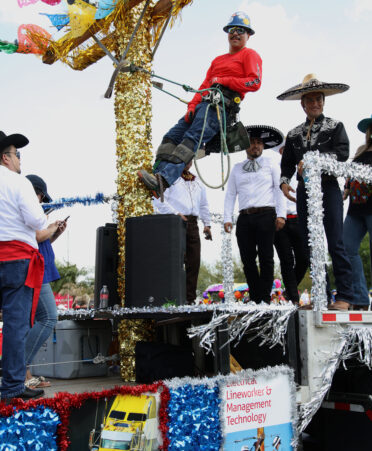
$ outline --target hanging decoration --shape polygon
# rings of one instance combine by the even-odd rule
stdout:
[[[23,8],[22,7],[37,3],[40,0],[17,0],[18,2],[19,7]]]
[[[51,36],[47,31],[40,27],[36,25],[32,24],[23,24],[18,29],[18,46],[17,53],[22,53],[29,54],[27,53],[37,54],[41,55],[45,53],[46,48],[48,47]]]
[[[119,0],[98,0],[97,10],[95,14],[95,19],[98,20],[102,19],[108,16],[115,8],[118,1]]]
[[[8,43],[10,42],[0,40],[0,52],[3,52],[9,54],[16,53],[18,49],[18,44],[16,43]]]
[[[29,5],[37,3],[39,0],[17,0],[18,2],[19,7],[29,6]],[[57,5],[61,3],[61,0],[41,0],[43,2],[51,6],[53,6]]]
[[[95,20],[96,9],[92,4],[87,3],[83,0],[75,0],[73,4],[68,4],[68,14],[70,21],[70,26],[71,30],[70,34],[71,38],[75,38],[80,36],[93,24]]]
[[[196,337],[200,340],[199,346],[205,349],[209,354],[213,349],[213,345],[216,339],[216,330],[228,320],[229,322],[229,339],[227,343],[230,343],[235,340],[235,346],[239,343],[245,332],[249,329],[252,337],[262,339],[262,344],[267,343],[272,347],[278,344],[284,348],[285,344],[285,337],[287,330],[289,318],[293,315],[297,308],[290,303],[284,306],[270,305],[263,303],[258,305],[253,302],[246,304],[236,303],[216,307],[213,311],[213,317],[209,323],[196,326],[191,326],[188,330],[188,334],[190,338]],[[234,316],[234,309],[236,313]]]
[[[40,15],[44,15],[48,17],[54,27],[56,27],[59,32],[63,27],[64,27],[69,24],[70,20],[69,16],[66,14],[54,14],[40,13]]]
[[[102,204],[108,203],[114,199],[118,200],[116,195],[111,195],[107,196],[102,193],[98,193],[94,196],[81,196],[66,198],[61,198],[54,201],[50,203],[42,205],[44,210],[48,210],[52,208],[55,209],[61,209],[67,207],[71,207],[77,204],[86,206]]]

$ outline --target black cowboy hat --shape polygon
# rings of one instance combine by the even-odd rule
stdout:
[[[29,143],[29,141],[24,135],[18,134],[7,135],[2,131],[0,131],[0,151],[4,150],[5,149],[11,145],[14,145],[17,149],[21,148],[25,146]]]
[[[251,139],[252,138],[259,138],[263,141],[265,149],[272,148],[280,145],[284,141],[284,137],[282,133],[276,128],[271,126],[263,125],[247,125],[246,129]]]
[[[32,174],[26,176],[26,177],[32,184],[34,188],[34,189],[38,189],[43,195],[44,196],[43,201],[44,203],[48,203],[52,201],[52,199],[48,193],[47,190],[47,186],[44,180],[40,177],[36,175]]]

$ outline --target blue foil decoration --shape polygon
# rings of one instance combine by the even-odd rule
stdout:
[[[218,451],[222,444],[222,435],[220,421],[220,403],[219,390],[218,386],[212,387],[205,385],[192,385],[188,384],[175,389],[170,389],[170,399],[168,407],[169,422],[168,437],[170,441],[169,451],[181,450],[194,451]]]
[[[70,21],[70,17],[66,14],[55,14],[39,13],[40,15],[44,15],[48,17],[54,27],[56,27],[59,32],[63,27],[65,27]]]
[[[53,451],[58,451],[57,440],[57,427],[60,422],[58,414],[54,411],[48,408],[42,406],[35,409],[14,411],[13,416],[7,417],[0,417],[0,451],[40,451],[44,450]]]
[[[43,205],[42,206],[44,210],[48,210],[52,208],[55,209],[61,209],[65,207],[70,207],[76,204],[87,206],[100,204],[107,203],[114,196],[107,197],[102,193],[97,193],[94,197],[90,196],[80,197],[62,198]]]
[[[95,17],[96,20],[102,19],[109,15],[115,8],[117,3],[117,0],[99,0]]]

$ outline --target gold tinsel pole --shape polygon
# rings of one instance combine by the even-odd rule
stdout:
[[[151,82],[149,76],[140,72],[119,74],[115,86],[115,99],[117,170],[118,174],[117,185],[119,200],[117,212],[118,220],[118,239],[119,255],[118,284],[120,297],[124,300],[125,284],[125,219],[131,217],[149,214],[153,211],[150,197],[148,192],[137,179],[137,171],[143,167],[150,170],[152,157],[151,148],[151,121],[152,117],[151,100]],[[152,324],[144,320],[124,321],[119,324],[119,336],[121,360],[121,374],[123,379],[127,381],[135,381],[134,351],[136,342],[140,340],[148,341],[152,334]],[[127,56],[128,60],[151,71],[151,52],[150,17],[148,12],[144,17],[134,39]],[[117,48],[116,57],[120,59],[142,10],[142,5],[118,15],[115,23]]]

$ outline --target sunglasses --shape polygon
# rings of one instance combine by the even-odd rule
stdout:
[[[241,27],[231,27],[228,31],[229,34],[234,34],[235,32],[239,35],[243,35],[247,30]]]
[[[19,151],[14,152],[16,153],[10,152],[6,152],[6,154],[10,155],[14,155],[20,160],[21,155]]]

